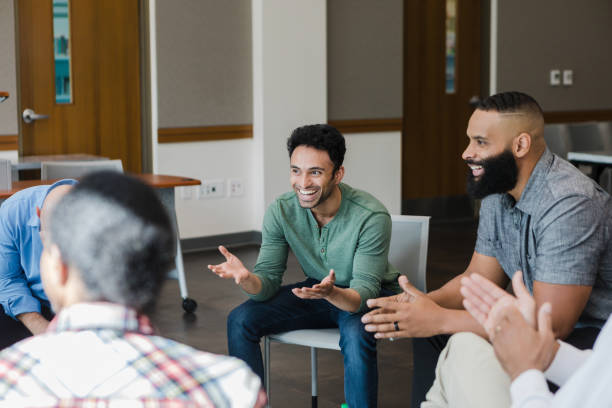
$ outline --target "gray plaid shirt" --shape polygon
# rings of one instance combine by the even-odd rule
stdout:
[[[486,197],[481,204],[476,252],[496,258],[509,278],[519,269],[524,272],[524,281],[529,291],[533,292],[533,281],[557,284],[591,285],[593,290],[577,325],[602,327],[612,310],[612,200],[604,190],[569,163],[546,149],[533,171],[518,203],[508,194],[496,194]]]

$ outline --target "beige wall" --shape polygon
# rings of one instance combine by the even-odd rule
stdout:
[[[0,0],[0,90],[9,92],[10,98],[0,105],[0,135],[16,135],[18,131],[17,97],[16,86],[16,70],[14,9],[13,0]]]
[[[252,65],[251,0],[218,1],[214,0],[157,0],[156,5],[159,123],[159,127],[189,127],[217,125],[248,124],[252,122]]]
[[[328,107],[328,120],[386,118],[398,118],[402,116],[402,67],[403,43],[402,39],[403,15],[402,0],[327,0],[327,22],[328,38],[327,42]]]
[[[498,78],[497,91],[522,90],[533,95],[546,111],[585,110],[612,109],[612,47],[610,43],[612,39],[612,0],[591,0],[587,1],[569,0],[497,0],[499,9],[498,28]],[[563,69],[572,69],[574,73],[574,85],[569,87],[558,86],[554,87],[549,85],[549,70],[554,68]]]

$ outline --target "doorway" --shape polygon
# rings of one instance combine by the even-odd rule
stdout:
[[[460,156],[467,145],[466,128],[472,109],[469,99],[481,96],[482,24],[484,2],[480,0],[404,0],[404,90],[402,146],[402,191],[403,213],[415,213],[446,217],[467,216],[473,214],[471,202],[465,194],[466,166]]]
[[[27,108],[37,115],[27,123],[20,117],[20,156],[66,154],[88,154],[122,160],[124,169],[130,172],[141,172],[143,168],[142,117],[142,89],[141,32],[147,21],[142,19],[142,0],[21,0],[16,3],[18,43],[19,100],[20,116]]]

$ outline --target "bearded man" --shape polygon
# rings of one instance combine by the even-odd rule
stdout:
[[[248,271],[237,257],[219,247],[227,262],[208,267],[220,277],[234,280],[251,298],[231,312],[227,321],[229,354],[242,359],[263,379],[263,365],[259,344],[261,336],[293,330],[338,327],[340,331],[340,347],[344,357],[344,388],[346,400],[350,407],[375,407],[377,403],[377,373],[376,340],[372,334],[365,331],[360,320],[367,307],[367,300],[381,295],[401,292],[397,283],[398,271],[387,262],[391,232],[391,218],[385,207],[370,194],[353,188],[341,182],[344,175],[343,159],[346,150],[344,138],[338,130],[329,125],[319,124],[305,126],[295,129],[287,142],[290,161],[290,180],[293,190],[280,196],[269,207],[264,217],[261,249],[253,272]],[[280,286],[290,248],[295,255],[307,279],[296,284]]]
[[[543,137],[544,120],[541,108],[533,98],[521,92],[507,92],[488,97],[479,103],[469,121],[467,132],[469,144],[462,156],[469,167],[467,191],[476,198],[484,198],[481,205],[477,240],[472,258],[465,272],[435,291],[424,295],[400,278],[405,293],[393,298],[369,300],[368,306],[379,308],[362,317],[367,330],[375,332],[377,338],[396,337],[413,337],[414,366],[412,407],[419,407],[433,382],[438,356],[443,360],[454,354],[464,362],[471,358],[484,372],[497,363],[489,345],[489,355],[457,352],[451,345],[440,354],[448,340],[448,335],[460,332],[471,332],[487,338],[484,328],[462,307],[461,278],[477,272],[504,289],[516,271],[522,270],[525,285],[539,306],[547,302],[552,305],[552,326],[556,337],[579,348],[591,348],[601,328],[612,311],[612,252],[610,236],[612,232],[612,207],[610,195],[570,164],[549,151]],[[481,385],[469,397],[465,406],[509,406],[510,400],[499,401],[494,405],[480,404],[486,394],[497,390]],[[470,380],[471,375],[459,375],[455,372],[446,376],[460,390],[470,389],[457,384]],[[472,339],[485,341],[473,335]]]

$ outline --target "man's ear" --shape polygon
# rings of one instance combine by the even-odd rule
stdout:
[[[344,168],[345,167],[341,166],[336,170],[334,177],[335,183],[338,184],[341,182],[344,176]]]
[[[40,219],[41,215],[41,210],[37,205],[36,208],[36,213],[39,219]]]
[[[528,133],[522,132],[514,139],[513,146],[513,152],[516,158],[521,158],[525,157],[530,150],[532,141],[532,136]]]
[[[57,285],[64,286],[68,280],[69,274],[69,267],[63,260],[60,253],[59,249],[56,245],[52,245],[50,249],[49,248],[51,261],[53,262],[54,279],[56,280]]]

